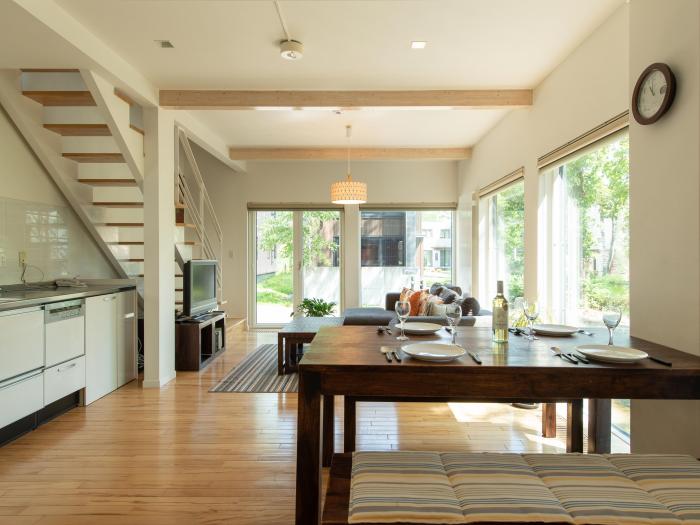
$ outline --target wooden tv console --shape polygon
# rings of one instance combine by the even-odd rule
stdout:
[[[179,371],[200,371],[226,349],[226,338],[225,313],[217,311],[197,319],[176,320],[175,368]],[[216,332],[219,328],[222,332],[222,345],[220,349],[216,350]]]

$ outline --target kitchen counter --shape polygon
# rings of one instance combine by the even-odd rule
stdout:
[[[137,288],[133,280],[123,280],[123,282],[114,282],[107,284],[91,284],[86,281],[87,287],[59,287],[44,285],[40,288],[30,285],[26,286],[20,285],[8,285],[0,286],[0,312],[47,304],[56,302],[108,294]]]

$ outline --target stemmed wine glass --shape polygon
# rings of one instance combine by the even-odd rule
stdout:
[[[396,337],[397,340],[404,341],[409,339],[404,332],[404,324],[410,313],[410,303],[407,301],[396,301],[395,306],[395,311],[399,319],[401,332],[399,336]]]
[[[618,325],[620,324],[622,315],[621,309],[613,307],[608,309],[604,310],[602,316],[603,322],[608,329],[609,333],[609,340],[608,345],[613,345],[613,332]]]
[[[522,300],[522,310],[528,321],[528,325],[529,329],[527,338],[532,342],[535,338],[534,333],[534,329],[533,325],[535,321],[539,315],[539,305],[537,301],[530,301],[524,298]]]
[[[452,344],[456,344],[456,327],[461,319],[462,310],[459,304],[452,303],[445,305],[445,313],[452,337]]]

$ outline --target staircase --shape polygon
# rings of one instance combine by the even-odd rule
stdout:
[[[19,71],[4,71],[0,73],[0,101],[23,135],[120,276],[136,280],[141,297],[143,297],[144,250],[143,178],[144,162],[144,131],[141,106],[93,72],[69,69],[53,70],[26,69]],[[176,158],[175,196],[176,237],[174,241],[174,259],[176,282],[176,310],[182,310],[182,269],[185,262],[194,259],[221,259],[222,233],[185,132],[178,129],[179,146]],[[217,293],[221,301],[222,273],[219,265],[217,280]]]

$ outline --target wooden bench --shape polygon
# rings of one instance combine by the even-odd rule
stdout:
[[[456,516],[451,523],[490,524],[524,524],[543,523],[558,524],[617,523],[632,524],[642,522],[651,524],[698,523],[700,514],[700,462],[690,456],[615,454],[611,455],[405,452],[361,452],[355,458],[354,476],[360,476],[356,489],[352,489],[353,455],[348,453],[334,455],[327,490],[322,520],[323,525],[350,524],[351,505],[355,514],[377,522],[355,520],[366,525],[391,522],[408,512],[416,516],[426,516],[445,508]],[[434,492],[421,500],[423,490],[435,487],[445,489],[437,500]],[[414,493],[406,480],[419,484],[421,489]],[[402,521],[406,525],[416,525],[427,521]],[[357,490],[355,503],[351,502],[353,490]]]

